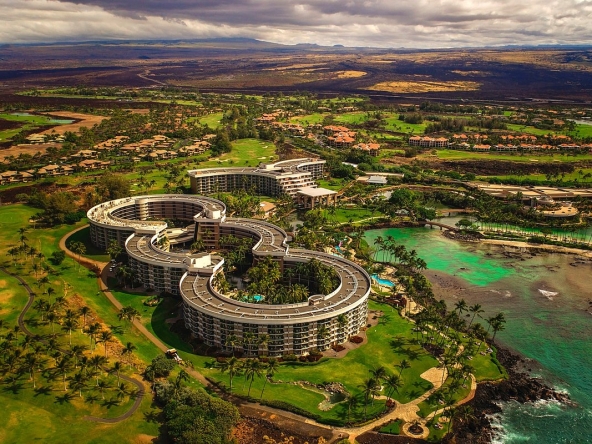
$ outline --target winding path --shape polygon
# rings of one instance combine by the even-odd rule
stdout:
[[[101,271],[98,280],[100,290],[118,311],[124,307],[114,296],[109,290],[107,283],[107,267],[108,263],[94,260],[84,257],[80,258],[66,246],[66,241],[70,236],[79,231],[86,229],[90,225],[86,225],[63,235],[59,242],[59,248],[63,250],[68,256],[81,263],[82,265],[91,269],[98,269]],[[152,333],[138,320],[134,319],[133,324],[136,329],[141,333],[151,342],[163,352],[170,348]],[[195,370],[190,368],[185,368],[186,372],[196,379],[205,386],[210,385],[206,378],[200,373]]]
[[[93,422],[113,424],[118,423],[127,419],[134,414],[141,404],[145,391],[143,384],[135,378],[132,378],[125,375],[120,375],[120,378],[136,386],[137,389],[135,397],[134,403],[128,411],[118,417],[112,418],[103,418],[92,416],[84,416],[83,419]],[[24,317],[34,302],[35,298],[35,294],[26,281],[21,277],[11,272],[4,267],[0,267],[0,270],[18,280],[28,293],[28,300],[24,308],[19,314],[17,323],[20,329],[28,336],[33,337],[34,335],[27,327],[24,321]],[[59,349],[65,354],[69,354],[68,350]],[[105,367],[103,367],[104,372],[109,370]]]

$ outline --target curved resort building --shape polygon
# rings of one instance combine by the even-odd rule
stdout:
[[[129,264],[136,276],[146,289],[180,295],[182,299],[185,326],[206,344],[228,352],[232,351],[226,340],[233,334],[241,345],[247,333],[250,339],[263,334],[268,334],[268,343],[232,347],[246,355],[266,354],[272,356],[291,354],[302,355],[314,349],[324,350],[333,344],[344,342],[367,324],[367,303],[371,285],[370,277],[362,267],[341,257],[314,251],[288,248],[290,238],[282,229],[260,220],[233,218],[227,218],[225,205],[220,201],[206,197],[186,195],[155,195],[125,198],[101,204],[88,211],[92,244],[104,250],[113,239],[124,247],[129,257]],[[278,262],[283,276],[287,270],[316,259],[336,272],[339,283],[329,294],[314,294],[303,303],[278,305],[240,301],[218,292],[213,285],[216,274],[222,271],[224,260],[216,251],[225,249],[221,243],[228,234],[238,238],[251,238],[254,245],[250,253],[254,263],[268,256]],[[194,254],[182,247],[200,239],[208,251]],[[171,220],[184,228],[169,228],[165,220]]]
[[[282,194],[287,194],[294,197],[299,189],[317,186],[315,180],[322,177],[326,160],[305,158],[278,162],[273,164],[261,164],[257,167],[236,168],[238,167],[194,170],[189,171],[192,193],[200,195],[205,195],[217,192],[229,192],[233,190],[242,188],[249,189],[254,187],[257,194],[269,196],[278,196]]]

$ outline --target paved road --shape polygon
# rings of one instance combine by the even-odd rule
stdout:
[[[137,390],[134,403],[128,411],[118,417],[112,418],[103,418],[91,416],[85,416],[84,419],[94,422],[107,423],[114,424],[126,420],[136,412],[140,405],[145,392],[142,382],[125,375],[120,375],[121,379],[135,385]],[[17,321],[20,329],[28,336],[35,336],[27,327],[24,321],[24,317],[34,302],[35,298],[35,294],[28,284],[19,276],[0,266],[0,270],[18,280],[28,293],[28,300],[24,308],[20,313]],[[69,350],[60,349],[61,352],[65,354],[69,354]],[[109,368],[103,367],[103,371],[107,372]]]

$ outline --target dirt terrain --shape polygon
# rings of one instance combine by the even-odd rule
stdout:
[[[83,127],[91,128],[93,126],[102,122],[102,121],[108,117],[64,111],[60,111],[57,113],[43,113],[53,117],[76,120],[71,124],[61,125],[53,127],[42,132],[39,134],[57,134],[62,135],[68,132],[78,132]]]
[[[58,143],[46,143],[42,144],[24,144],[11,146],[5,149],[0,149],[0,162],[9,157],[12,156],[16,158],[21,154],[27,154],[32,156],[38,153],[44,154],[48,148],[53,147],[57,149],[61,148],[62,144]]]
[[[557,100],[583,103],[592,101],[592,50],[588,48],[471,50],[427,51],[397,51],[382,49],[336,48],[307,45],[286,46],[244,39],[236,39],[231,41],[165,42],[110,44],[93,43],[65,45],[27,46],[4,45],[0,50],[0,93],[32,88],[69,85],[130,86],[157,88],[165,86],[196,87],[204,91],[230,92],[235,91],[256,92],[306,90],[322,94],[363,94],[387,100],[412,99],[524,101]],[[122,107],[122,103],[112,101],[115,106]]]

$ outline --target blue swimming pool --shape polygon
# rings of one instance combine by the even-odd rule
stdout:
[[[371,277],[380,285],[388,287],[394,287],[395,284],[392,281],[380,278],[377,274],[373,274]]]
[[[251,302],[249,301],[259,302],[263,300],[264,298],[264,296],[260,295],[255,295],[251,296],[246,296],[242,298],[242,301],[245,302]]]

